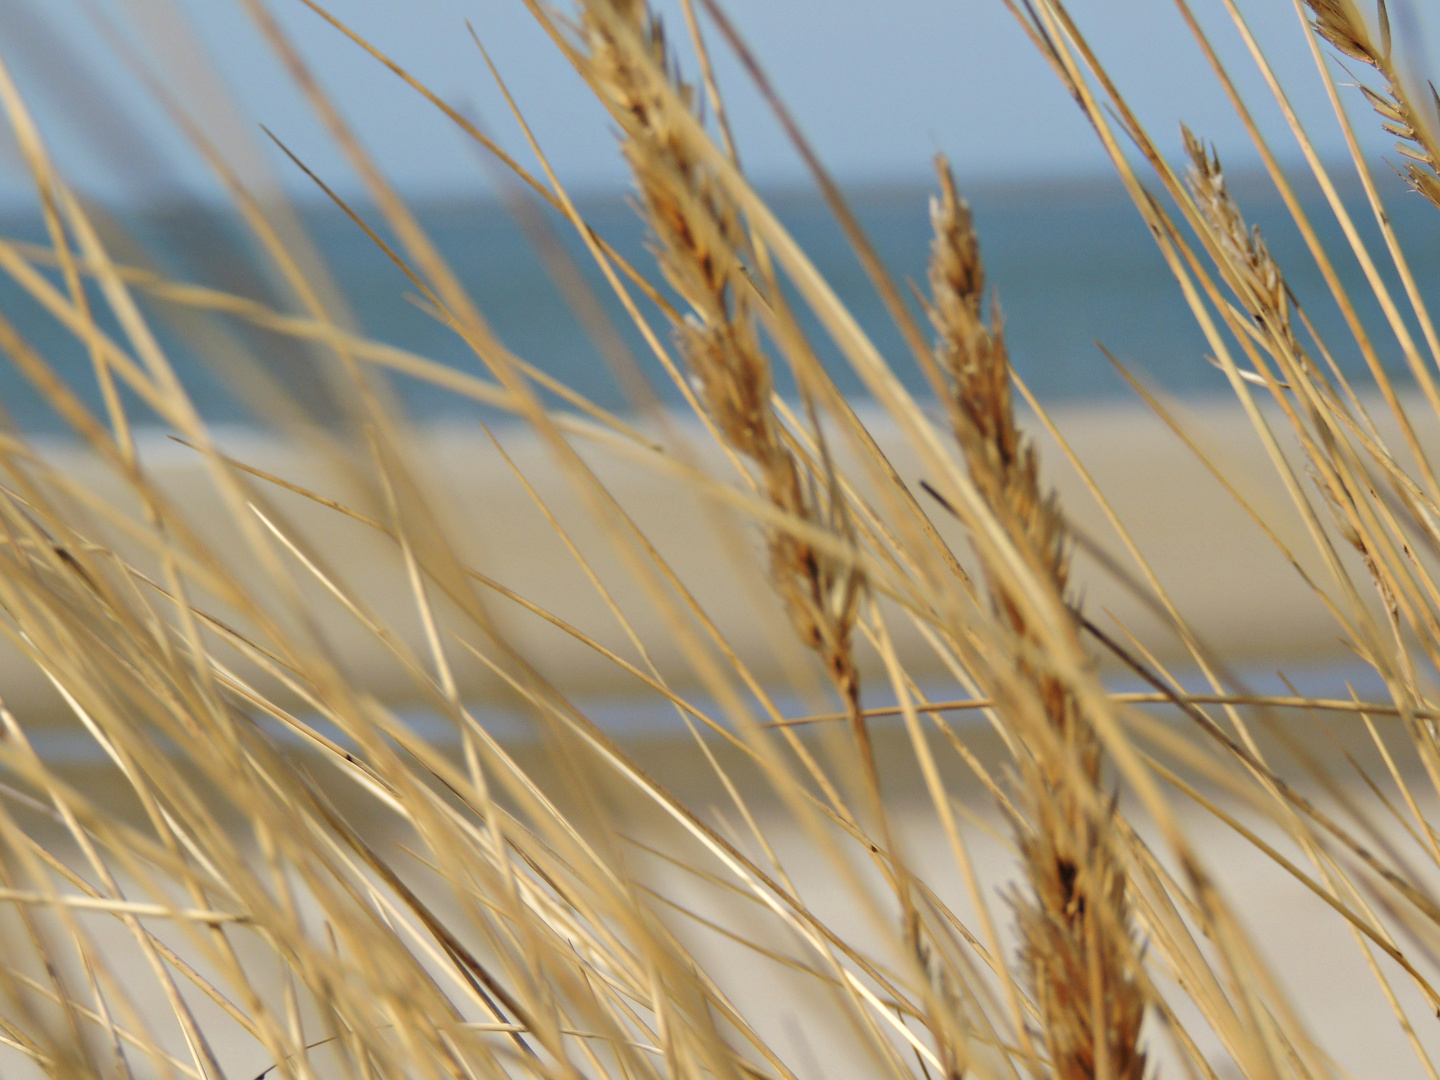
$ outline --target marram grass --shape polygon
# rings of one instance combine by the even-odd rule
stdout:
[[[1201,817],[1310,892],[1357,948],[1392,1021],[1363,1035],[1370,1047],[1410,1046],[1417,1075],[1437,1076],[1440,739],[1429,673],[1440,667],[1440,483],[1418,431],[1440,420],[1440,341],[1366,158],[1351,160],[1368,207],[1346,206],[1298,122],[1290,130],[1353,250],[1327,252],[1184,1],[1176,0],[1250,133],[1352,333],[1322,341],[1200,133],[1152,140],[1059,0],[1005,0],[1108,151],[1303,523],[1304,561],[1257,515],[1257,543],[1275,543],[1388,694],[1385,701],[1256,698],[1190,625],[1117,517],[1114,561],[1211,685],[1187,693],[1143,638],[1085,606],[1071,558],[1079,542],[1017,417],[1001,312],[986,288],[982,238],[946,162],[938,161],[928,281],[913,305],[887,273],[734,27],[710,0],[664,26],[642,0],[526,1],[612,118],[651,240],[652,264],[630,265],[583,218],[548,164],[535,175],[333,14],[303,0],[496,157],[513,185],[563,214],[695,415],[665,418],[634,382],[638,419],[609,414],[510,352],[260,0],[240,0],[364,183],[377,223],[335,199],[488,373],[471,376],[361,336],[294,222],[227,165],[226,146],[153,83],[160,105],[212,167],[289,301],[283,308],[162,276],[120,252],[114,226],[59,174],[11,76],[0,67],[0,98],[49,233],[44,245],[0,239],[0,269],[84,346],[105,408],[96,414],[2,312],[0,347],[113,479],[102,491],[67,473],[11,426],[0,432],[0,627],[17,663],[44,674],[61,715],[104,762],[80,771],[42,752],[50,713],[0,707],[0,1073],[7,1076],[818,1080],[825,1074],[926,1079],[1344,1076],[1234,906],[1230,866],[1209,860],[1190,835]],[[412,431],[389,403],[383,372],[398,371],[514,414],[605,542],[603,552],[573,543],[558,511],[514,468],[612,616],[621,644],[528,601],[462,553]],[[707,49],[733,50],[792,135],[895,320],[935,399],[917,402],[744,175]],[[761,636],[789,655],[799,691],[838,702],[839,712],[786,716],[684,577],[605,483],[596,448],[689,485],[726,538],[737,590],[761,582],[774,596]],[[1403,179],[1440,214],[1440,102],[1397,58],[1387,7],[1307,0],[1318,67],[1352,147],[1354,94],[1398,140]],[[497,603],[520,605],[668,704],[704,775],[668,777],[556,687],[494,617]],[[148,319],[157,300],[273,415],[275,429],[348,475],[346,498],[222,452],[181,386]],[[242,557],[223,552],[157,480],[125,401],[139,398],[203,466]],[[329,421],[215,330],[225,318],[263,328],[314,361],[338,410]],[[338,612],[452,734],[430,739],[364,684],[326,632]],[[796,305],[808,309],[924,473],[903,478],[830,379]],[[1333,265],[1357,257],[1416,388],[1396,388]],[[287,522],[285,498],[316,507],[384,553],[357,571]],[[497,738],[456,671],[481,665],[537,736],[523,744]],[[934,702],[894,644],[900,627],[919,634],[954,686]],[[377,574],[411,598],[412,626],[392,626],[365,599]],[[1225,6],[1287,118],[1286,96],[1229,0]],[[987,843],[1008,850],[1005,880],[981,880],[974,851]],[[1366,251],[1349,215],[1374,210],[1384,250]],[[1107,690],[1102,662],[1139,679],[1141,693]],[[659,614],[664,643],[636,632],[637,605]],[[843,1032],[844,1054],[817,1052],[805,1032]],[[1369,383],[1352,386],[1334,356],[1365,359]],[[561,267],[581,315],[602,310]],[[793,374],[798,400],[775,395],[778,366]],[[660,646],[683,660],[684,681],[654,658]],[[1364,761],[1322,747],[1338,730]],[[1336,85],[1339,55],[1362,86]],[[618,341],[592,319],[601,353]]]

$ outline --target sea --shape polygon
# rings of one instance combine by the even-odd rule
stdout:
[[[1190,398],[1231,392],[1158,249],[1120,183],[1112,178],[1029,178],[966,185],[994,298],[998,301],[1015,369],[1046,405],[1121,400],[1134,393],[1105,354],[1107,350],[1150,385]],[[663,402],[680,400],[565,219],[547,208],[517,209],[494,199],[418,201],[414,213],[509,350],[608,409],[625,411],[633,405],[553,275],[555,256],[568,260],[594,294]],[[231,358],[244,353],[279,380],[296,400],[321,416],[334,407],[309,349],[230,317],[214,320],[201,332],[184,311],[139,293],[161,346],[201,414],[215,424],[265,425],[273,419],[246,389]],[[268,261],[233,211],[199,203],[95,212],[113,257],[179,281],[218,288],[285,309]],[[333,204],[300,204],[297,219],[330,270],[361,333],[481,376],[485,367],[460,338],[428,312],[413,283],[362,228]],[[923,397],[926,383],[846,238],[819,195],[793,190],[768,193],[779,217],[909,387]],[[1255,223],[1341,369],[1362,387],[1371,383],[1359,350],[1303,241],[1275,191],[1263,177],[1241,175],[1231,185],[1248,220]],[[845,193],[867,237],[907,296],[924,287],[930,235],[928,186],[917,183],[855,188]],[[0,311],[92,409],[102,405],[86,349],[7,276],[0,275]],[[1386,205],[1422,292],[1432,307],[1440,295],[1440,212],[1391,175],[1380,173]],[[1398,384],[1410,381],[1402,356],[1336,220],[1317,189],[1300,186],[1302,202]],[[582,199],[579,208],[594,229],[643,272],[659,280],[649,238],[630,197],[616,193]],[[12,363],[0,364],[0,403],[12,424],[30,432],[61,433],[66,426]],[[394,376],[395,398],[416,422],[457,421],[484,414],[477,406],[422,381]],[[1408,318],[1409,312],[1371,211],[1354,183],[1341,187],[1356,224]],[[860,399],[864,388],[801,305],[803,326],[843,392]],[[0,213],[0,228],[11,238],[43,243],[46,234],[38,214]],[[89,297],[103,329],[126,341],[94,286]],[[393,242],[373,206],[352,208],[387,242]],[[139,401],[127,402],[139,423],[156,422]],[[777,386],[788,394],[794,385],[777,359]],[[647,316],[665,333],[656,308],[643,302]]]

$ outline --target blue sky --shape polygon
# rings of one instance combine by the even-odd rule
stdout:
[[[746,36],[827,162],[848,183],[920,180],[938,148],[969,178],[1057,178],[1105,171],[1096,139],[998,0],[725,0],[724,6]],[[90,2],[126,24],[155,67],[255,184],[270,176],[301,192],[307,184],[265,144],[257,126],[263,122],[339,189],[354,190],[354,179],[233,0],[8,0],[0,5],[0,47],[73,184],[114,201],[217,191],[206,170],[92,29],[83,9]],[[506,77],[563,179],[581,190],[620,188],[625,179],[606,118],[518,0],[330,0],[328,7],[450,100],[477,114],[509,148],[524,148],[464,25],[469,19]],[[412,195],[463,195],[486,190],[474,150],[435,111],[296,0],[268,1],[395,182]],[[1169,0],[1072,0],[1071,10],[1161,143],[1177,147],[1179,120],[1217,142],[1232,167],[1255,158]],[[1344,151],[1290,0],[1238,0],[1326,154]],[[717,40],[721,77],[749,171],[762,183],[802,183],[804,169]],[[1281,131],[1276,112],[1217,0],[1192,0],[1269,131]],[[1397,41],[1416,58],[1440,57],[1440,16],[1392,1]],[[28,198],[11,147],[1,143],[0,206]],[[1388,152],[1391,141],[1358,104],[1353,110],[1375,154]],[[673,37],[684,37],[677,4],[665,0]]]

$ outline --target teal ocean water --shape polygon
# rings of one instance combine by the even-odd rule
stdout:
[[[1117,182],[985,184],[968,190],[1016,367],[1047,403],[1114,398],[1130,393],[1103,355],[1097,341],[1160,386],[1181,395],[1228,394],[1224,376],[1205,361],[1206,346],[1152,239]],[[627,399],[547,271],[528,233],[497,202],[422,203],[420,219],[509,349],[609,408],[625,409]],[[366,334],[469,372],[484,368],[457,337],[415,304],[413,286],[356,226],[332,206],[309,206],[301,215]],[[175,277],[275,303],[271,277],[238,222],[225,211],[193,206],[118,215],[111,226],[117,259],[142,249],[154,266]],[[921,377],[854,255],[821,202],[813,196],[781,193],[772,200],[782,219],[912,389],[923,392]],[[1294,290],[1344,370],[1366,383],[1359,352],[1278,197],[1258,181],[1235,184],[1247,215],[1260,226]],[[917,186],[853,192],[854,208],[873,243],[896,278],[923,283],[929,236],[927,189]],[[147,301],[166,351],[203,414],[219,424],[256,421],[168,307]],[[85,350],[8,278],[0,278],[0,309],[93,407],[100,403]],[[1423,291],[1432,304],[1440,295],[1440,214],[1389,176],[1383,178],[1389,207]],[[306,351],[278,336],[228,320],[221,333],[262,361],[308,405],[325,412],[324,391]],[[1375,330],[1384,361],[1404,383],[1403,363],[1333,216],[1313,192],[1304,201],[1368,325]],[[595,228],[638,266],[654,272],[643,227],[625,198],[588,199],[581,208]],[[664,399],[679,400],[562,219],[545,214]],[[11,365],[0,366],[0,401],[14,424],[32,431],[59,431],[61,422]],[[463,418],[475,408],[432,386],[401,378],[394,383],[399,398],[417,420]],[[844,391],[861,396],[861,386],[810,319],[805,326]],[[1381,265],[1388,264],[1370,210],[1350,191],[1352,212]],[[8,236],[41,240],[39,219],[11,215],[0,222]],[[101,323],[123,341],[113,319]]]

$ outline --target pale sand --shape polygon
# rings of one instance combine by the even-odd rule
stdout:
[[[1139,405],[1060,410],[1054,418],[1189,623],[1216,653],[1250,670],[1278,663],[1329,664],[1351,659],[1323,607],[1290,564],[1170,431]],[[482,433],[452,428],[422,434],[418,447],[458,548],[465,561],[636,662],[638,655],[586,576]],[[705,606],[744,661],[766,682],[815,665],[795,644],[754,557],[756,531],[667,477],[577,439],[610,489]],[[324,565],[423,655],[423,634],[402,566],[391,545],[368,528],[298,497],[263,485],[292,531],[323,556]],[[512,458],[616,597],[662,673],[679,686],[692,682],[690,669],[666,623],[642,595],[568,482],[533,434],[514,429],[500,433]],[[1188,420],[1217,461],[1316,581],[1325,579],[1313,546],[1248,421],[1233,402],[1191,407]],[[638,689],[634,679],[588,648],[482,588],[492,616],[505,637],[561,688],[576,695],[625,697]],[[224,559],[247,566],[243,545],[196,453],[157,437],[144,446],[150,473]],[[370,633],[292,561],[319,614],[326,639],[357,683],[398,704],[413,699],[413,685]],[[236,457],[384,518],[379,494],[357,490],[340,469],[309,459],[277,442],[236,433],[223,441]],[[1185,659],[1179,642],[1140,601],[1081,553],[1075,579],[1086,610],[1104,624],[1112,612],[1167,662]],[[1058,448],[1044,434],[1039,438],[1045,481],[1056,486],[1068,517],[1139,577],[1138,569]],[[0,652],[0,684],[10,705],[35,716],[58,705],[40,673],[11,650]],[[88,455],[56,447],[46,454],[64,473],[111,499],[118,486]],[[892,626],[903,661],[921,677],[944,673],[902,616]],[[878,417],[872,429],[901,476],[913,484],[923,478],[913,455],[890,423]],[[458,647],[451,654],[467,697],[493,697],[498,682]],[[963,552],[961,533],[943,509],[919,495],[943,532]],[[717,453],[697,451],[700,460],[731,484],[734,477]],[[153,568],[154,560],[128,549],[140,564]],[[1433,421],[1424,437],[1436,444]]]

